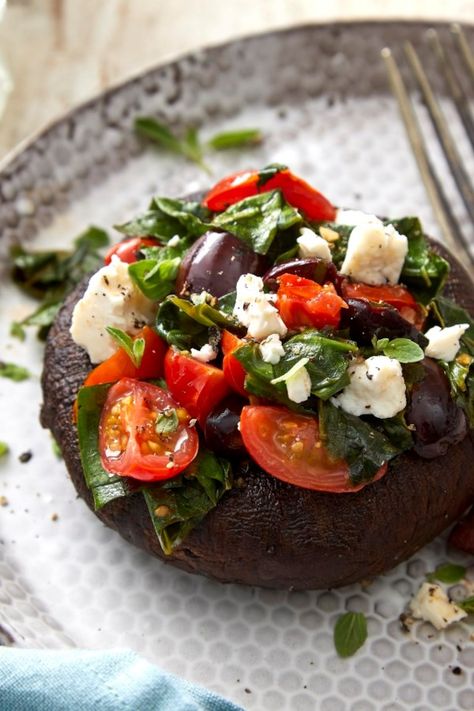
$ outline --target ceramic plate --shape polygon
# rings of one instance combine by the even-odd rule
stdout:
[[[143,208],[153,194],[182,195],[207,186],[211,179],[192,164],[139,145],[132,132],[134,116],[153,113],[174,126],[200,125],[204,137],[231,127],[258,126],[266,133],[262,147],[210,157],[215,180],[230,171],[275,161],[286,163],[326,193],[337,204],[389,215],[419,214],[430,234],[438,234],[386,78],[379,51],[386,44],[400,48],[404,39],[412,39],[429,65],[431,61],[422,38],[423,25],[394,23],[304,27],[251,38],[204,50],[147,72],[70,113],[22,149],[3,166],[0,187],[0,358],[29,366],[34,376],[23,383],[0,382],[0,439],[9,442],[12,453],[0,463],[0,493],[7,505],[0,507],[0,623],[19,645],[33,647],[130,647],[164,668],[223,694],[250,710],[335,711],[470,709],[474,707],[474,649],[469,624],[459,624],[440,634],[427,624],[418,624],[408,633],[402,632],[398,618],[427,571],[446,559],[445,541],[438,539],[406,563],[371,584],[327,592],[280,592],[217,583],[173,569],[139,552],[101,524],[76,495],[62,462],[54,456],[49,434],[38,425],[42,347],[31,334],[24,344],[9,338],[9,323],[29,312],[33,304],[10,286],[6,256],[12,242],[54,247],[65,246],[90,223],[108,227]],[[357,655],[345,661],[334,652],[332,633],[335,620],[343,610],[362,610],[368,617],[369,640]],[[432,150],[459,218],[466,219],[435,144]],[[448,100],[443,101],[460,147],[467,145]],[[25,450],[33,454],[28,463],[17,460]]]

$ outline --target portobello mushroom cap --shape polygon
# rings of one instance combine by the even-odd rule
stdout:
[[[461,516],[474,499],[474,434],[472,429],[460,443],[449,447],[446,454],[432,459],[422,459],[413,451],[405,452],[389,463],[388,472],[382,479],[353,494],[319,493],[287,484],[267,474],[251,460],[242,458],[234,469],[235,486],[188,536],[171,556],[164,556],[157,538],[143,496],[139,493],[113,501],[95,513],[103,523],[115,530],[128,541],[160,559],[189,572],[203,574],[224,582],[234,582],[271,588],[322,589],[346,585],[381,574],[409,557]],[[92,497],[84,481],[76,430],[71,415],[77,392],[92,366],[85,351],[74,343],[69,332],[73,308],[86,289],[86,280],[69,297],[57,317],[47,340],[42,381],[44,403],[41,412],[41,424],[51,430],[61,449],[69,473],[78,493],[93,511]],[[437,243],[431,242],[437,251],[451,263],[451,272],[445,293],[474,314],[474,288],[468,274],[456,259]]]

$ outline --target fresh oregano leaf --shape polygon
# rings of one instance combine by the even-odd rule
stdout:
[[[242,129],[238,130],[223,132],[216,134],[208,141],[208,146],[216,150],[220,150],[233,149],[250,146],[253,146],[261,143],[263,139],[262,132],[258,129]]]
[[[427,580],[431,582],[438,581],[448,584],[455,584],[462,580],[466,574],[466,568],[460,565],[447,563],[440,565],[432,572],[426,575]]]
[[[145,340],[141,338],[132,339],[127,333],[120,329],[109,326],[106,329],[109,334],[127,354],[136,368],[139,368],[141,363],[145,348]]]
[[[155,425],[155,430],[158,435],[168,435],[174,433],[177,429],[179,425],[179,419],[175,408],[169,408],[164,411],[158,415]]]
[[[336,650],[339,656],[344,658],[352,656],[360,649],[367,639],[367,622],[364,614],[359,612],[347,612],[340,616],[337,621],[334,630],[334,642]]]
[[[412,363],[421,361],[424,357],[424,353],[421,347],[413,341],[407,338],[396,338],[392,340],[385,338],[378,340],[374,336],[373,343],[374,349],[378,352],[382,352],[386,356],[397,360],[401,363]]]
[[[0,362],[0,376],[11,380],[16,382],[20,382],[25,380],[29,378],[31,374],[26,368],[17,365],[13,363]]]

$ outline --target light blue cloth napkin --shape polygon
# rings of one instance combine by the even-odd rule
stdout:
[[[0,647],[0,711],[213,711],[243,711],[243,709],[203,688],[196,686],[163,671],[128,650],[95,651],[73,650],[28,650]]]

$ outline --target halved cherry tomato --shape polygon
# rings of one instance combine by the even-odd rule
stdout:
[[[365,482],[356,486],[352,485],[349,478],[349,467],[345,461],[332,458],[321,442],[317,418],[295,413],[282,406],[245,406],[242,411],[240,421],[240,430],[246,448],[251,456],[262,469],[276,478],[299,487],[320,491],[336,493],[356,492],[371,482]],[[372,481],[379,479],[388,471],[385,463],[377,473]]]
[[[246,372],[243,366],[232,353],[244,344],[245,340],[238,337],[225,329],[222,333],[221,345],[224,355],[222,366],[225,377],[230,387],[235,391],[247,398],[248,394],[245,390],[244,384]]]
[[[267,171],[241,171],[226,177],[213,187],[203,200],[203,204],[213,211],[218,212],[247,197],[274,190],[279,189],[288,203],[299,210],[310,220],[335,220],[336,211],[332,204],[319,192],[301,178],[295,175],[284,165],[280,169],[276,168],[273,174],[268,175]]]
[[[199,439],[195,428],[189,426],[189,414],[177,404],[168,392],[154,385],[129,378],[124,378],[111,387],[101,415],[99,427],[99,446],[102,465],[108,472],[145,481],[159,481],[175,476],[189,465],[198,453]],[[173,409],[178,419],[176,429],[171,432],[160,434],[156,427],[160,417],[169,417]]]
[[[164,367],[166,383],[171,394],[190,414],[192,418],[197,418],[200,424],[204,423],[209,413],[223,398],[231,393],[223,371],[216,367],[199,361],[171,347],[166,354]]]
[[[368,285],[363,283],[344,280],[341,285],[341,293],[344,298],[351,298],[364,299],[373,302],[384,302],[396,308],[404,318],[418,328],[422,328],[426,317],[425,311],[422,306],[418,304],[406,287],[399,285]]]
[[[105,265],[107,265],[111,262],[112,256],[116,255],[122,262],[133,263],[137,260],[137,254],[140,249],[147,246],[159,246],[159,243],[156,239],[143,237],[131,237],[112,246],[107,252],[104,258]]]
[[[145,349],[139,368],[135,366],[125,351],[121,348],[114,354],[91,371],[85,381],[83,386],[90,386],[113,382],[125,377],[141,379],[157,378],[163,376],[164,360],[167,349],[167,345],[156,333],[152,328],[146,326],[136,334],[135,338],[143,337],[145,341]]]
[[[343,299],[337,294],[333,284],[329,283],[322,286],[311,280],[292,274],[285,273],[278,278],[279,286],[276,305],[285,324],[291,330],[306,327],[322,328],[328,326],[336,328],[339,324],[341,308],[346,308],[347,306]]]

